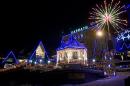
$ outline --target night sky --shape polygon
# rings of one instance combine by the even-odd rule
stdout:
[[[1,15],[0,22],[1,20],[0,27],[0,56],[5,56],[5,54],[11,50],[15,51],[15,53],[19,53],[19,52],[28,50],[29,49],[33,50],[36,45],[37,45],[39,40],[42,40],[44,45],[46,49],[49,54],[53,52],[59,46],[62,35],[66,34],[71,30],[72,30],[76,27],[82,26],[84,25],[88,25],[89,23],[88,19],[89,15],[89,10],[90,12],[92,7],[95,7],[96,2],[97,3],[101,3],[103,0],[78,0],[72,0],[74,1],[68,0],[42,0],[45,2],[11,2],[4,2],[1,8]],[[123,4],[129,3],[128,2],[129,0],[121,0]]]

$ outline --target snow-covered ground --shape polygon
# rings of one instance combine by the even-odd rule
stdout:
[[[118,71],[117,76],[108,77],[104,79],[97,80],[92,82],[86,83],[75,85],[67,84],[69,85],[62,85],[65,86],[125,86],[125,82],[124,79],[126,79],[129,75],[130,77],[130,72],[119,72]]]

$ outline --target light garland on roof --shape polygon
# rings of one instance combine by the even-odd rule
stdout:
[[[117,41],[122,40],[124,41],[126,39],[130,40],[130,30],[125,30],[125,31],[121,33],[116,37]]]
[[[76,30],[71,31],[71,35],[72,34],[82,31],[89,29],[88,26],[84,26],[84,27],[76,29]]]

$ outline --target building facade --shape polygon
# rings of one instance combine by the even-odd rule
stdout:
[[[85,45],[86,48],[87,46],[87,52],[88,58],[92,58],[99,57],[99,58],[104,56],[105,52],[106,52],[110,49],[107,48],[116,49],[117,51],[120,50],[116,48],[118,47],[119,48],[118,46],[117,43],[118,39],[117,41],[114,36],[111,36],[112,40],[112,41],[113,42],[108,44],[108,35],[106,31],[103,32],[103,36],[102,37],[98,37],[96,34],[96,32],[93,28],[95,27],[91,27],[85,26],[84,27],[78,28],[73,31],[71,31],[71,33],[67,35],[63,36],[63,40],[65,41],[69,39],[68,38],[71,36],[69,35],[73,35],[75,39],[76,39],[81,43]],[[130,27],[130,3],[128,6],[127,4],[128,19],[128,27]]]
[[[82,63],[86,64],[87,62],[87,48],[82,44],[75,39],[73,35],[69,36],[69,37],[67,41],[61,40],[61,44],[59,48],[57,50],[57,64],[62,63]]]
[[[68,38],[72,35],[73,35],[75,39],[76,39],[81,43],[87,47],[87,52],[88,58],[91,58],[100,57],[98,58],[102,57],[104,52],[107,51],[108,47],[107,45],[108,37],[107,39],[107,34],[104,33],[106,33],[104,30],[103,35],[102,37],[98,37],[96,34],[96,32],[93,28],[92,30],[91,27],[85,26],[86,27],[79,28],[73,31],[71,31],[71,33],[67,35],[63,36],[63,40],[65,41],[69,39]]]

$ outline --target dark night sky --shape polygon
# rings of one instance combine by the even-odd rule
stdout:
[[[71,1],[72,0],[67,1],[67,0],[43,0],[45,2],[32,2],[34,3],[28,2],[5,2],[1,8],[1,15],[0,22],[1,20],[0,27],[0,55],[5,56],[5,52],[6,54],[9,50],[13,50],[17,53],[23,49],[25,50],[28,49],[34,49],[34,47],[38,42],[38,40],[42,40],[45,47],[48,52],[52,51],[50,50],[55,50],[58,46],[59,45],[62,34],[64,34],[71,30],[74,30],[71,28],[70,30],[70,27],[75,27],[88,24],[88,19],[87,19],[89,15],[88,14],[92,7],[95,7],[95,4],[98,3],[102,2],[103,0],[79,0],[80,1],[75,0]],[[120,0],[124,2],[122,3],[125,4],[130,0]]]

